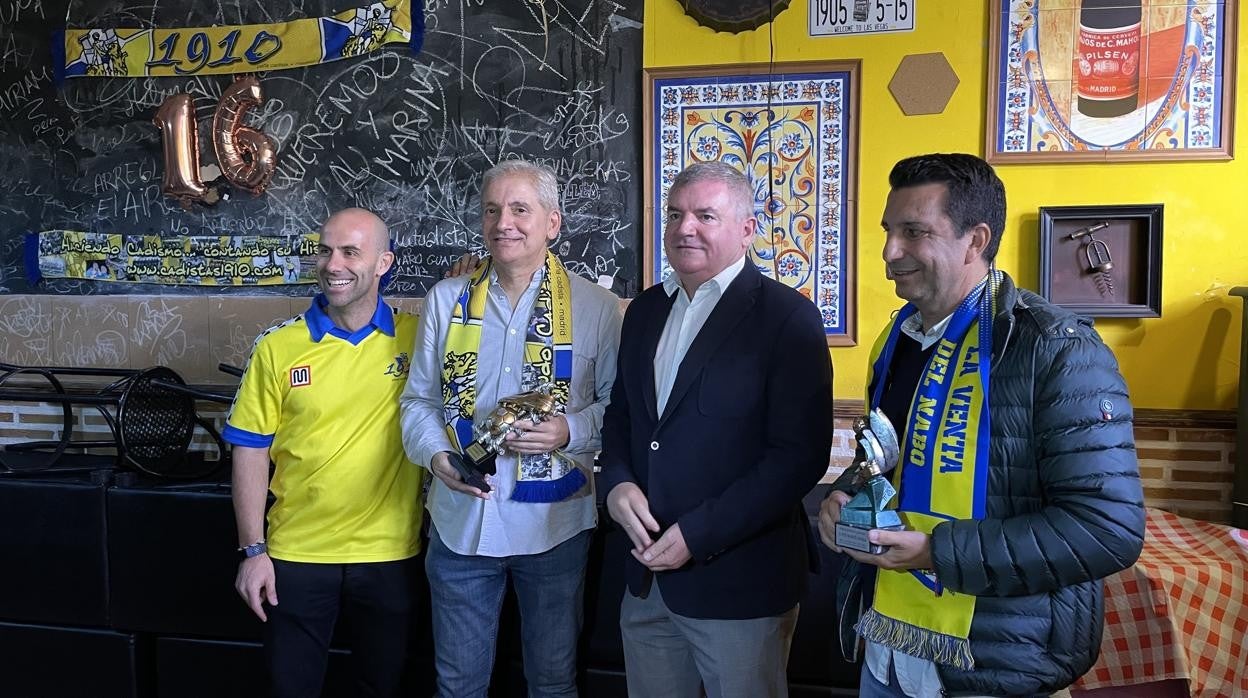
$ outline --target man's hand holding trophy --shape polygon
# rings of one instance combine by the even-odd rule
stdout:
[[[841,509],[839,519],[835,524],[835,546],[872,554],[882,554],[888,547],[869,542],[868,533],[871,529],[904,530],[904,526],[895,509],[887,507],[897,493],[886,475],[896,467],[899,457],[898,435],[888,419],[879,409],[874,409],[866,416],[855,419],[854,428],[861,455],[834,484],[835,489],[846,483],[849,489],[856,492]]]
[[[447,454],[450,463],[462,477],[465,483],[485,493],[492,491],[485,477],[496,473],[495,460],[507,436],[525,420],[534,424],[547,420],[560,408],[552,394],[553,384],[542,384],[535,389],[501,399],[482,424],[474,429],[474,440],[465,447],[462,453],[451,452]]]

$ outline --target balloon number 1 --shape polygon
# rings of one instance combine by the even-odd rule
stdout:
[[[264,102],[258,79],[251,75],[238,78],[224,90],[215,110],[212,124],[213,146],[222,175],[228,182],[257,196],[265,190],[276,169],[276,148],[272,140],[260,131],[244,125],[244,116],[247,110]],[[165,168],[162,184],[164,193],[177,199],[186,208],[197,201],[211,206],[222,198],[221,187],[205,185],[200,175],[198,130],[191,97],[183,92],[169,96],[159,107],[153,120],[162,133]]]
[[[165,170],[162,179],[162,190],[165,194],[177,198],[186,208],[195,200],[213,205],[220,198],[215,188],[211,194],[200,178],[198,151],[198,132],[191,97],[183,92],[169,96],[159,107],[153,120],[162,133]]]

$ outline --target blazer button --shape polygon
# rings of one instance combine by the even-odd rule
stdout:
[[[650,442],[650,447],[652,451],[657,451],[659,448],[659,442],[655,441]]]

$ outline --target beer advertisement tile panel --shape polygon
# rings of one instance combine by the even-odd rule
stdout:
[[[992,162],[1148,159],[1230,159],[1233,92],[1234,35],[1236,3],[1171,0],[1002,0],[993,26],[987,154]]]

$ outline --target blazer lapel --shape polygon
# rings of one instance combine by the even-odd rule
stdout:
[[[658,312],[650,313],[641,342],[641,362],[646,368],[642,377],[642,394],[650,419],[654,422],[658,420],[657,409],[657,396],[655,388],[655,378],[654,363],[658,344],[675,300],[675,293],[669,296],[665,294],[658,302]]]
[[[690,346],[680,365],[660,423],[670,415],[701,372],[703,367],[735,327],[748,313],[755,302],[758,289],[761,284],[761,275],[747,258],[746,265],[725,291]]]

